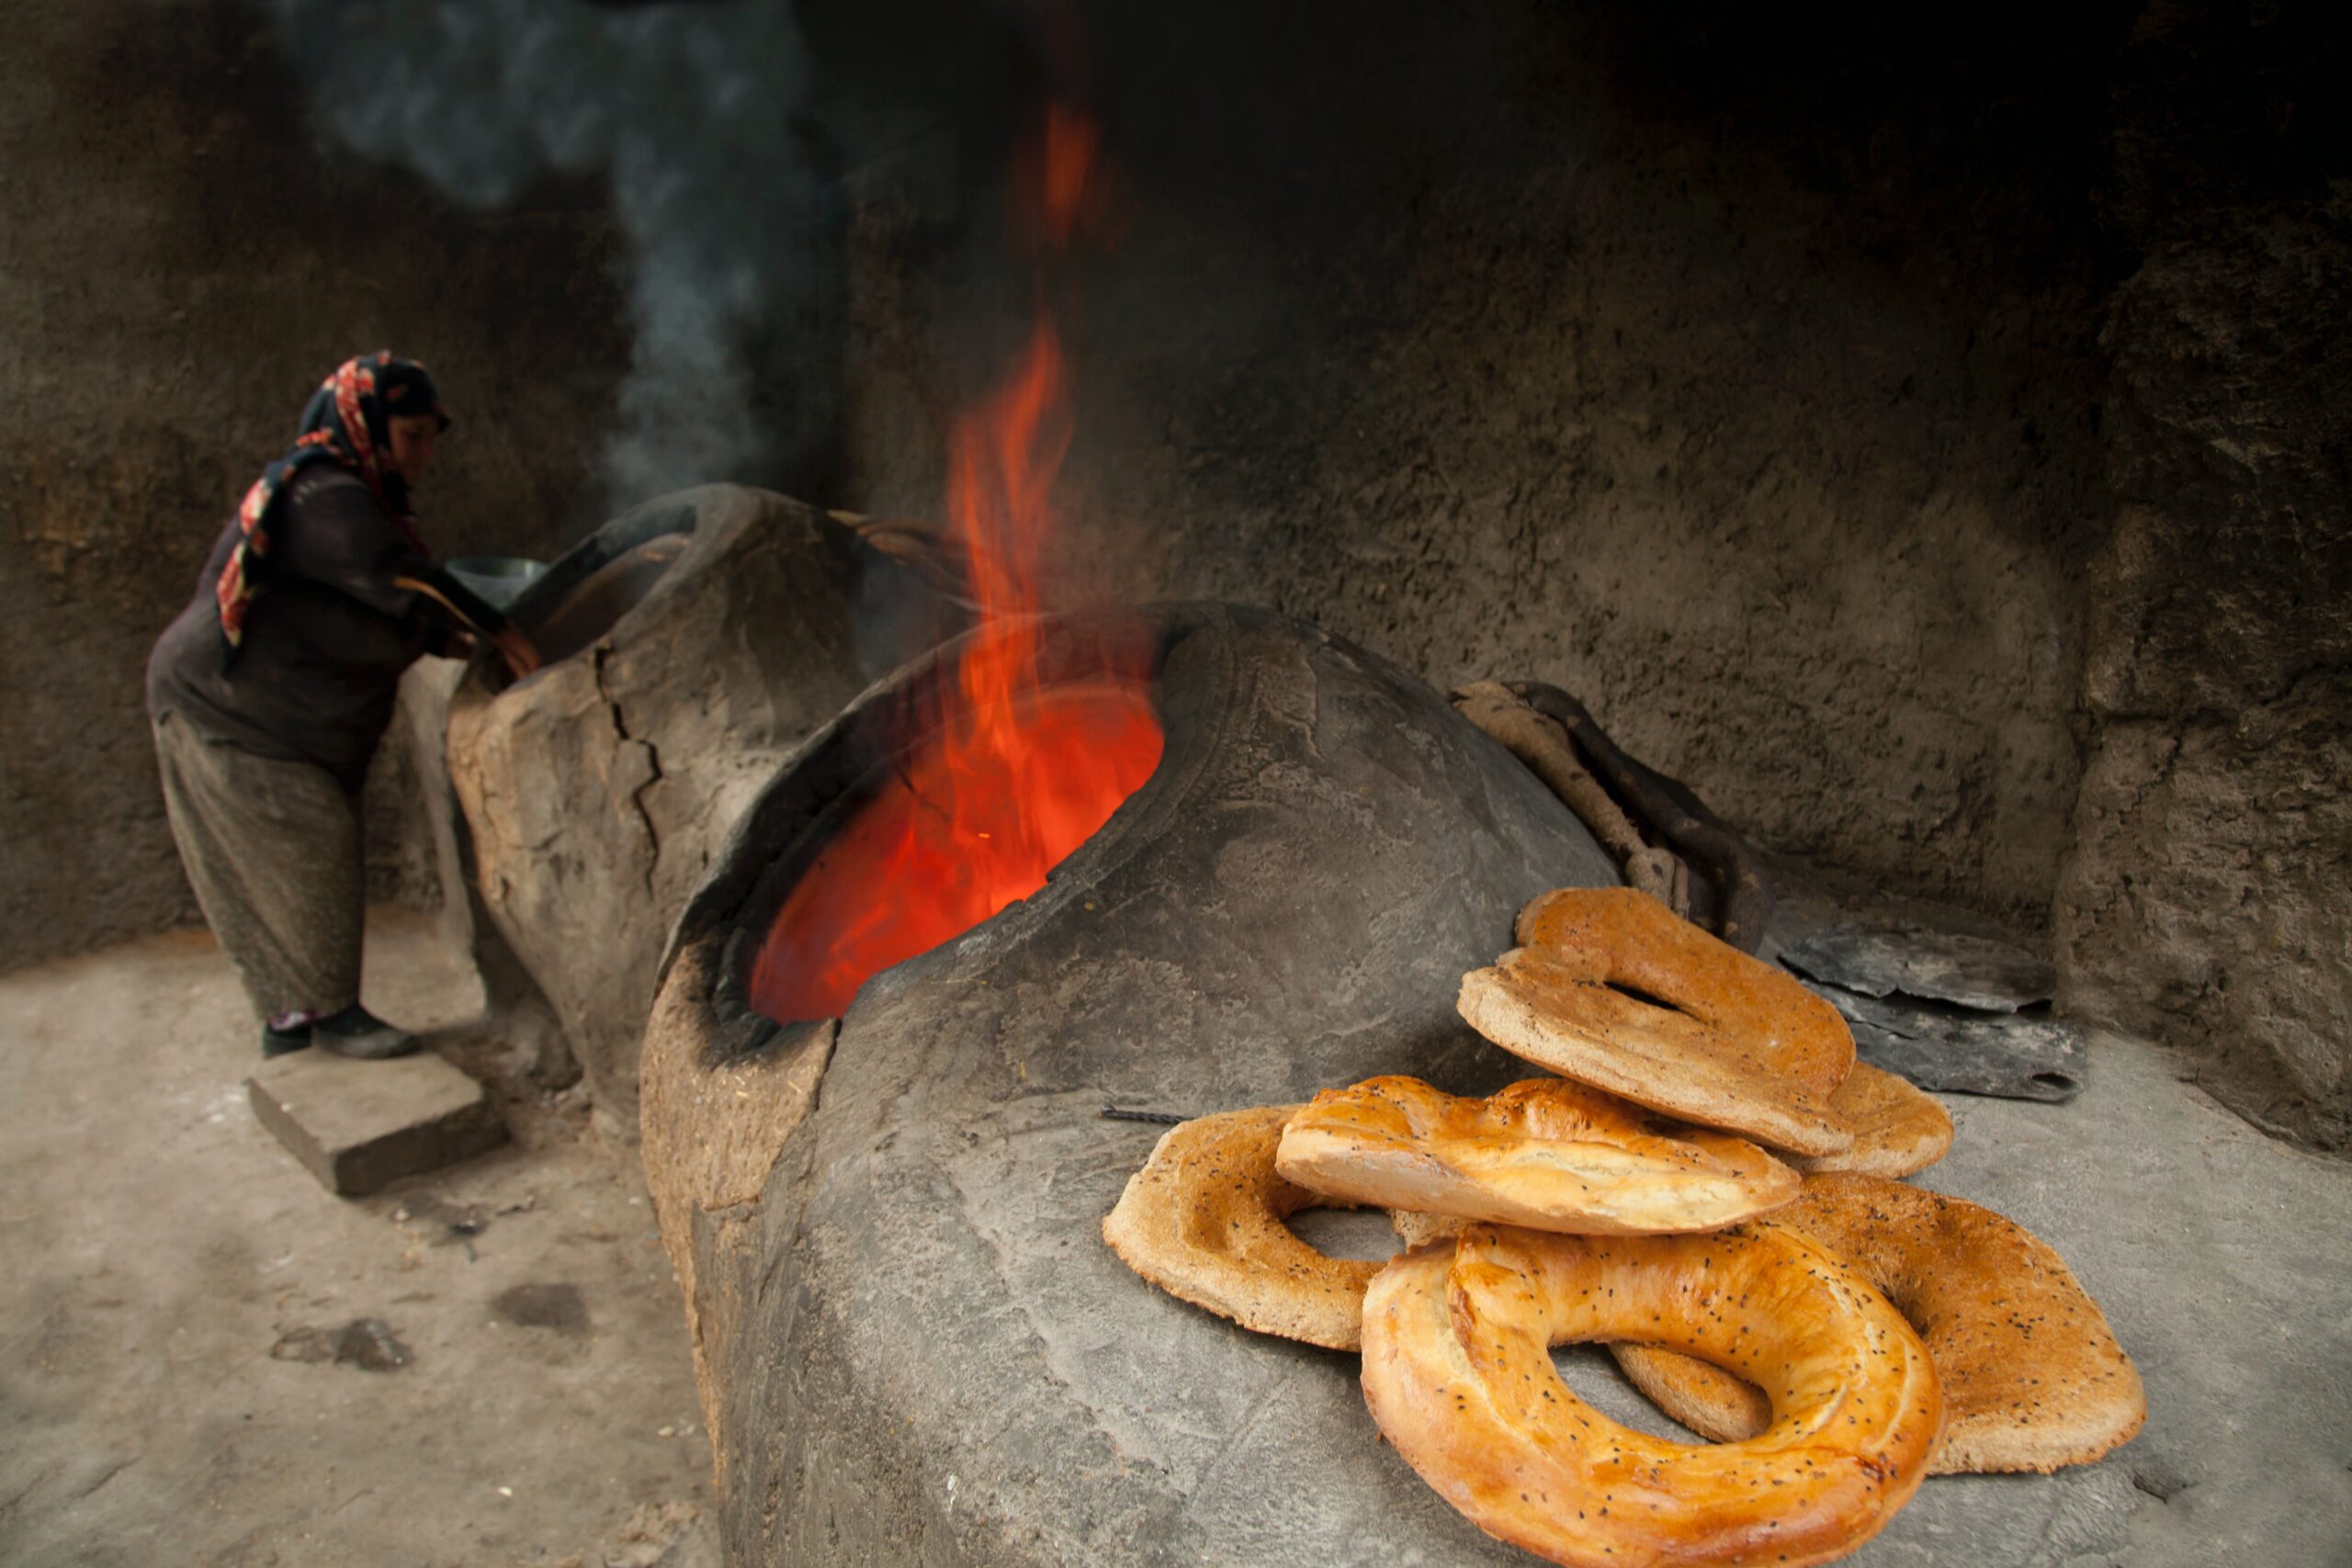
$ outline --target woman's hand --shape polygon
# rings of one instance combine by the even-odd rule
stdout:
[[[541,666],[541,659],[536,648],[519,627],[509,623],[493,639],[514,677],[518,680],[536,672]]]

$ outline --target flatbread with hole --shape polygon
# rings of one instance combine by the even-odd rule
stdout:
[[[1901,1077],[1857,1061],[1849,1076],[1832,1096],[1829,1107],[1849,1123],[1856,1136],[1848,1149],[1830,1156],[1785,1155],[1786,1163],[1807,1174],[1845,1170],[1891,1179],[1905,1177],[1939,1161],[1951,1147],[1955,1132],[1950,1114],[1937,1099]]]
[[[1169,1130],[1102,1224],[1103,1240],[1137,1273],[1174,1295],[1253,1330],[1342,1350],[1359,1348],[1363,1293],[1381,1261],[1334,1258],[1307,1245],[1283,1223],[1293,1213],[1312,1207],[1349,1208],[1356,1205],[1317,1195],[1277,1174],[1274,1159],[1283,1127],[1299,1106],[1281,1105],[1230,1111],[1196,1119]]]
[[[1948,1427],[1932,1473],[2041,1472],[2092,1461],[2129,1440],[2145,1422],[2143,1382],[2098,1307],[2052,1248],[2011,1220],[1973,1203],[1866,1175],[1834,1173],[1807,1178],[1803,1197],[1767,1221],[1803,1231],[1876,1286],[1919,1333],[1933,1359],[1945,1398]],[[1717,1442],[1742,1440],[1762,1431],[1771,1419],[1770,1405],[1758,1389],[1705,1360],[1645,1345],[1621,1343],[1611,1348],[1631,1381],[1673,1419]]]
[[[1521,911],[1516,931],[1521,946],[1464,977],[1457,1006],[1464,1020],[1495,1044],[1539,1066],[1677,1118],[1808,1155],[1834,1155],[1852,1145],[1854,1133],[1832,1100],[1855,1062],[1852,1037],[1838,1010],[1785,973],[1737,951],[1632,888],[1561,890],[1541,896]]]

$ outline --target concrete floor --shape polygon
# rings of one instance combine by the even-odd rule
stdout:
[[[232,976],[207,937],[186,932],[0,978],[0,1562],[32,1567],[141,1563],[706,1565],[716,1562],[705,1506],[708,1470],[673,1286],[639,1187],[614,1162],[549,1126],[519,1149],[356,1203],[328,1198],[254,1122],[241,1089],[254,1046]],[[1933,1479],[1857,1564],[2346,1564],[2352,1548],[2352,1168],[2279,1147],[2176,1079],[2168,1058],[2130,1040],[2098,1039],[2087,1092],[2064,1107],[1953,1097],[1956,1148],[1919,1180],[2008,1213],[2056,1246],[2107,1313],[2144,1374],[2153,1415],[2144,1434],[2107,1461],[2051,1477]],[[415,921],[392,916],[371,929],[369,1003],[405,1022],[449,1023],[478,1005],[470,981]],[[384,1317],[415,1358],[392,1372],[295,1359],[305,1329]],[[1639,1402],[1594,1352],[1565,1358],[1572,1382],[1626,1416]],[[1486,1562],[1489,1545],[1464,1525],[1461,1557]],[[570,1301],[580,1310],[520,1312],[517,1303]]]
[[[2266,1137],[2176,1077],[2173,1059],[2143,1043],[2103,1035],[2093,1040],[2087,1090],[2069,1105],[1948,1097],[1958,1132],[1951,1156],[1914,1181],[1997,1208],[2052,1243],[2102,1307],[2144,1377],[2151,1415],[2143,1434],[2106,1461],[2052,1476],[1934,1479],[1862,1562],[1887,1564],[1988,1562],[2045,1563],[2340,1565],[2352,1562],[2352,1168],[2294,1151]]]
[[[230,968],[206,934],[188,931],[0,977],[0,1561],[16,1568],[170,1564],[505,1568],[709,1568],[718,1559],[703,1508],[709,1471],[673,1282],[639,1179],[551,1124],[534,1142],[356,1202],[329,1197],[254,1121],[243,1087],[258,1045]],[[380,913],[370,921],[367,1001],[380,1013],[412,1025],[448,1025],[479,1008],[479,987],[413,919]],[[390,1371],[300,1357],[328,1332],[365,1316],[385,1319],[413,1360]]]

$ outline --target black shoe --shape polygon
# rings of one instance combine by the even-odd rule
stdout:
[[[266,1025],[262,1040],[262,1055],[265,1059],[272,1059],[309,1048],[312,1043],[311,1029],[308,1023],[285,1031]]]
[[[330,1053],[352,1058],[377,1060],[402,1056],[417,1051],[420,1043],[414,1035],[385,1022],[355,1003],[336,1013],[315,1021],[310,1026],[311,1043]]]

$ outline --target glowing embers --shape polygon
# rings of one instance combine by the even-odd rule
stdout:
[[[943,944],[1044,886],[1050,870],[1092,835],[1154,772],[1164,746],[1161,727],[1143,683],[1104,679],[1027,692],[994,714],[985,735],[968,710],[905,757],[879,791],[824,845],[781,904],[752,976],[752,1002],[761,1013],[783,1023],[839,1015],[873,974]]]

